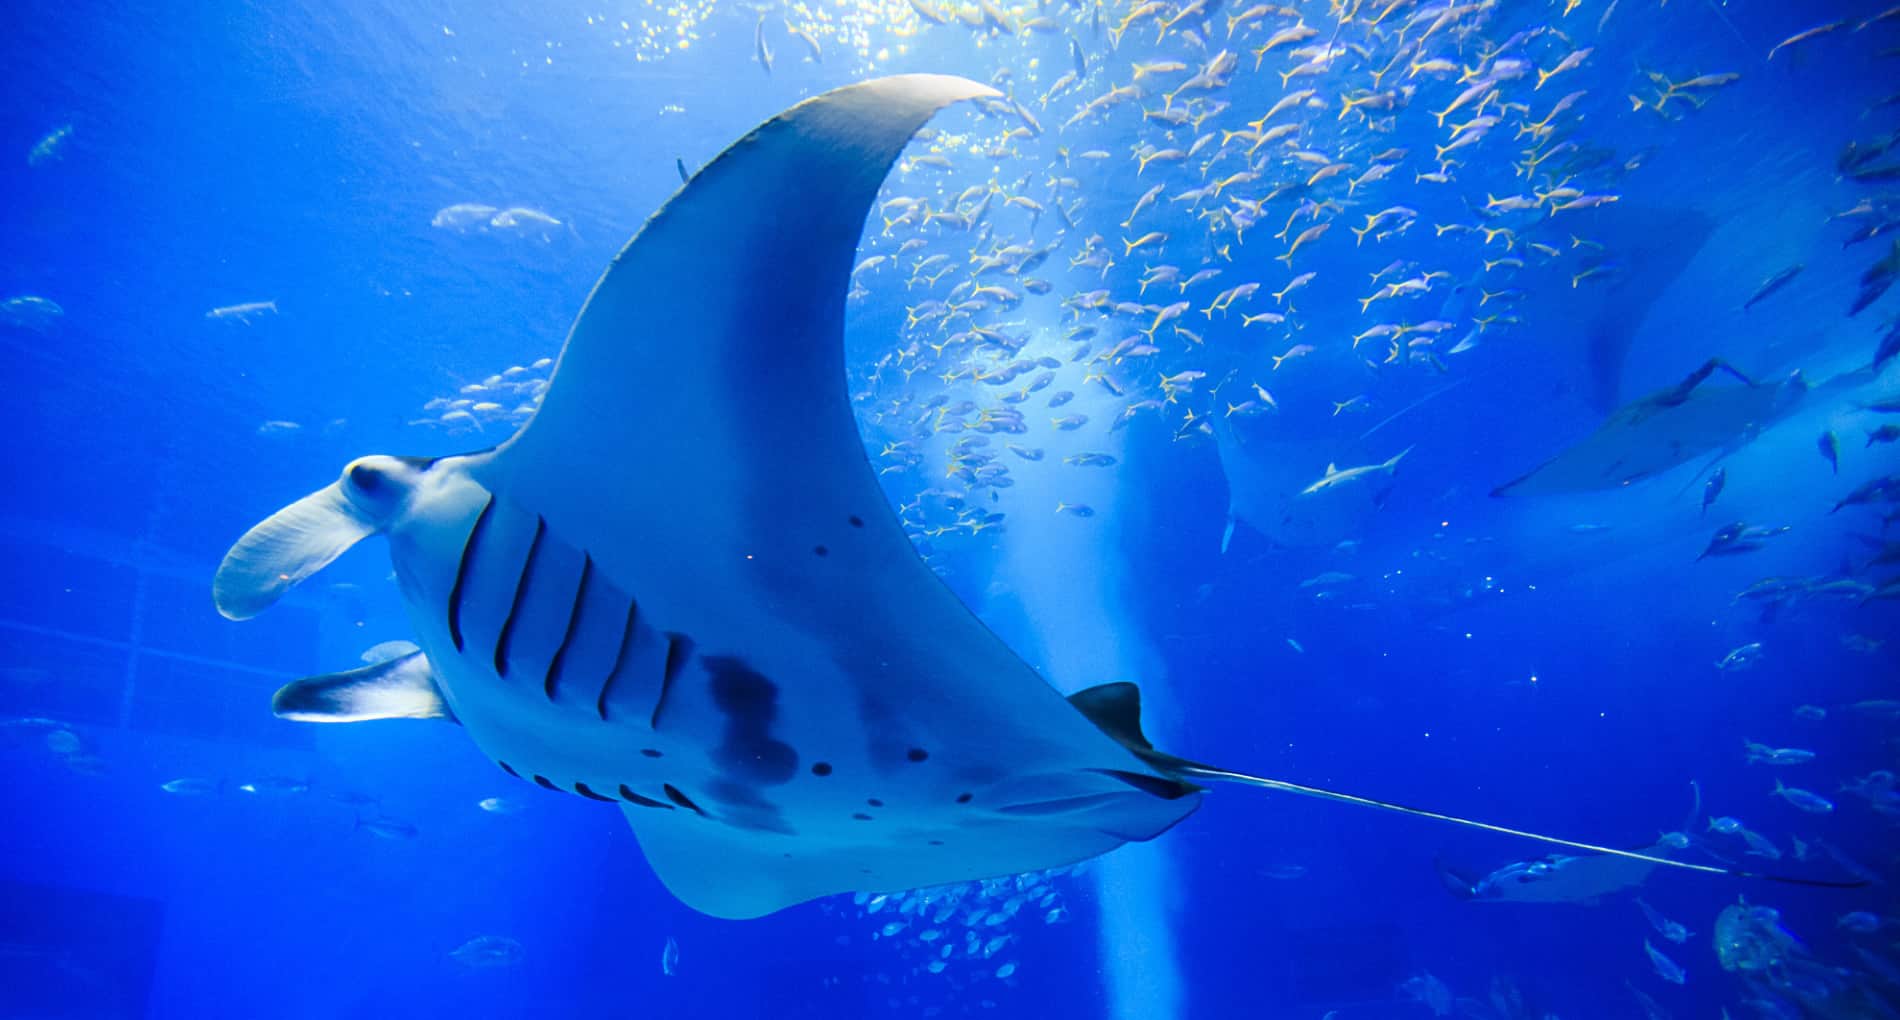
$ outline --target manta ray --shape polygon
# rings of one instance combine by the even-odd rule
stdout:
[[[1756,382],[1719,359],[1710,359],[1677,384],[1636,399],[1612,412],[1591,435],[1568,447],[1532,471],[1493,490],[1493,496],[1592,491],[1625,487],[1669,470],[1708,452],[1739,447],[1795,409],[1807,394],[1807,385],[1798,372],[1777,383]],[[1740,384],[1717,385],[1708,381],[1717,370],[1736,377]]]
[[[365,537],[385,536],[417,648],[382,663],[287,684],[272,700],[277,715],[299,720],[440,719],[459,724],[501,770],[546,789],[620,805],[657,877],[685,904],[719,918],[750,919],[835,892],[899,890],[1064,866],[1164,833],[1199,807],[1208,782],[1223,781],[1420,815],[1593,852],[1631,854],[1203,765],[1156,750],[1141,732],[1138,688],[1120,681],[1061,696],[965,608],[918,556],[878,486],[848,404],[843,359],[843,319],[857,239],[883,179],[909,139],[941,107],[998,93],[961,77],[905,75],[867,81],[816,96],[767,121],[691,177],[608,266],[573,325],[540,408],[514,436],[495,448],[440,459],[373,455],[348,463],[339,479],[255,525],[229,551],[212,582],[216,607],[233,620],[254,616]]]
[[[1446,888],[1459,898],[1479,902],[1599,904],[1606,896],[1641,886],[1658,867],[1653,858],[1664,858],[1689,844],[1688,833],[1701,812],[1700,785],[1692,782],[1694,797],[1690,811],[1676,831],[1665,835],[1640,851],[1642,857],[1553,855],[1533,861],[1511,862],[1475,880],[1439,862],[1437,868]]]

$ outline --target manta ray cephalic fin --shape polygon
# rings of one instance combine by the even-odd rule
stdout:
[[[222,614],[232,620],[250,619],[272,605],[289,589],[326,566],[352,546],[379,530],[379,525],[350,502],[341,480],[292,503],[251,528],[227,553],[216,574],[213,587],[214,602]]]
[[[272,700],[273,711],[279,718],[307,722],[350,722],[403,718],[456,720],[434,683],[432,666],[420,649],[401,656],[347,671],[297,680],[278,690]]]

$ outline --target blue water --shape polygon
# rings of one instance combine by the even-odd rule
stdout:
[[[1895,715],[1855,703],[1896,698],[1896,659],[1893,567],[1875,565],[1893,503],[1828,511],[1854,487],[1900,469],[1866,404],[1900,392],[1892,367],[1734,439],[1716,507],[1699,511],[1712,454],[1613,492],[1496,498],[1487,495],[1587,435],[1608,412],[1720,356],[1758,380],[1823,380],[1866,365],[1900,309],[1900,296],[1845,314],[1895,235],[1844,245],[1858,228],[1900,218],[1894,182],[1843,174],[1836,154],[1900,129],[1900,21],[1875,4],[1481,3],[1437,29],[1421,4],[1349,3],[1340,56],[1320,75],[1279,79],[1343,20],[1321,0],[1294,5],[1317,36],[1252,56],[1294,17],[1272,12],[1227,36],[1228,0],[1204,45],[1143,15],[1111,46],[1129,3],[1009,8],[1014,33],[920,22],[910,5],[532,5],[476,10],[416,1],[373,5],[14,4],[0,34],[0,300],[37,296],[0,321],[10,398],[1,623],[0,1016],[642,1016],[1601,1017],[1673,1016],[1892,1016],[1900,998],[1895,807],[1839,788],[1895,763]],[[846,367],[868,453],[928,562],[1006,640],[1064,691],[1117,679],[1142,683],[1157,744],[1217,765],[1615,847],[1648,847],[1702,799],[1681,860],[1870,885],[1840,891],[1667,870],[1592,904],[1473,903],[1450,894],[1433,862],[1474,876],[1549,848],[1417,819],[1226,786],[1168,835],[1059,874],[883,901],[841,896],[746,923],[702,917],[664,891],[616,811],[507,778],[454,726],[408,720],[322,727],[273,719],[269,692],[297,677],[351,667],[371,644],[409,636],[381,543],[367,542],[256,621],[225,621],[207,596],[220,557],[242,531],[370,452],[439,456],[494,445],[516,427],[508,409],[443,420],[460,388],[552,356],[601,269],[681,179],[755,124],[805,97],[879,73],[929,70],[993,81],[1035,114],[1041,133],[999,140],[1022,120],[957,108],[895,169],[882,198],[926,196],[943,213],[969,185],[999,188],[982,227],[871,228],[849,314]],[[1010,357],[939,342],[962,327],[907,329],[905,312],[969,279],[971,254],[1017,243],[1056,247],[1031,273],[984,277],[1023,298],[974,316],[1061,362],[1053,386],[1008,405],[1001,387],[937,373]],[[1800,995],[1725,966],[1710,939],[1718,912],[1740,900],[1773,907],[1829,981]],[[1580,67],[1503,81],[1486,111],[1502,120],[1437,184],[1431,146],[1449,142],[1459,71],[1407,73],[1424,56],[1475,68],[1518,32],[1543,27],[1514,51],[1542,71],[1589,47]],[[1186,162],[1134,158],[1252,120],[1298,87],[1318,94],[1275,119],[1350,169],[1318,184],[1290,149],[1198,206],[1170,198],[1250,165],[1217,135]],[[1378,502],[1297,526],[1227,517],[1251,497],[1277,508],[1327,467],[1377,464],[1409,448]],[[916,423],[934,395],[1023,412],[1026,433],[990,435],[1008,485],[954,472],[956,431]],[[1097,325],[1087,358],[1144,329],[1180,288],[1138,282],[1158,264],[1223,270],[1149,354],[1077,363],[1065,330]],[[1581,89],[1545,144],[1575,141],[1570,175],[1517,176],[1529,124]],[[1225,86],[1182,94],[1202,126],[1142,117],[1226,45],[1240,58]],[[1765,610],[1736,593],[1768,576],[1825,578],[1863,587]],[[1599,208],[1486,215],[1485,202],[1560,186],[1617,198]],[[1445,276],[1425,295],[1370,303],[1368,276],[1397,259]],[[1696,560],[1719,525],[1790,526],[1757,552]],[[1341,100],[1411,45],[1378,88],[1410,87],[1395,111],[1341,112]],[[1653,112],[1649,73],[1741,76]],[[463,203],[545,213],[553,225],[434,225]],[[1455,327],[1394,359],[1367,326],[1432,320]],[[1081,106],[1162,59],[1143,96],[1062,129]],[[1416,212],[1409,230],[1356,244],[1348,228],[1393,205]],[[1783,853],[1769,862],[1707,824],[1733,815]],[[1816,751],[1804,765],[1747,764],[1745,741]],[[1837,803],[1811,815],[1770,794],[1777,777]],[[1634,895],[1695,932],[1678,946],[1648,927]],[[480,967],[462,947],[481,935],[513,940],[504,962]],[[1044,104],[1075,39],[1089,74]],[[1226,315],[1200,313],[1220,289],[1261,282]],[[1651,969],[1645,937],[1687,971],[1679,987]],[[1068,309],[1097,287],[1140,313]],[[1803,271],[1744,314],[1761,280],[1796,263]],[[1267,199],[1260,222],[1236,233],[1232,199]],[[1388,177],[1345,188],[1391,149],[1408,150]],[[1286,263],[1274,260],[1312,222],[1334,224]],[[1506,247],[1438,224],[1515,228]],[[910,280],[917,260],[943,253],[940,283]],[[1228,413],[1261,383],[1279,407]],[[1737,671],[1714,664],[1753,642],[1760,662]],[[1159,182],[1162,201],[1122,228],[1138,197]],[[1815,450],[1824,430],[1839,436],[1838,474]],[[1847,25],[1776,51],[1776,42],[1841,18]],[[1276,238],[1303,198],[1330,203]],[[1170,400],[1156,378],[1205,371]],[[1871,933],[1838,924],[1852,910],[1884,918]],[[1112,452],[1111,468],[1061,463],[1079,452]],[[1170,235],[1161,250],[1122,251],[1149,230]],[[1114,267],[1082,265],[1097,233]],[[822,62],[785,25],[814,26]],[[759,19],[775,66],[756,59]]]

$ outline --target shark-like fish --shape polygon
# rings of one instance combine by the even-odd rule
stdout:
[[[1317,464],[1315,445],[1249,434],[1228,419],[1215,422],[1216,447],[1228,490],[1228,506],[1220,550],[1227,553],[1242,525],[1275,547],[1293,549],[1330,548],[1342,540],[1364,533],[1368,518],[1377,508],[1362,500],[1349,512],[1313,514],[1317,501],[1299,500],[1299,493],[1311,478],[1311,468],[1300,469],[1298,463]]]
[[[902,74],[817,95],[766,122],[697,172],[612,262],[574,322],[541,405],[516,435],[492,449],[438,459],[375,455],[351,461],[336,481],[253,526],[228,552],[213,581],[213,601],[227,618],[250,618],[369,535],[384,535],[417,646],[347,672],[295,681],[275,693],[275,713],[298,720],[436,719],[457,722],[500,769],[543,788],[620,806],[658,878],[688,906],[721,918],[752,918],[835,892],[897,890],[1065,866],[1167,831],[1201,805],[1205,782],[1230,782],[1418,816],[1656,864],[1673,862],[1200,764],[1156,750],[1142,733],[1137,687],[1115,682],[1062,697],[963,606],[913,549],[870,468],[846,393],[843,321],[857,241],[882,181],[912,135],[943,106],[999,93],[958,77]]]
[[[1313,481],[1312,466],[1326,455],[1316,443],[1265,437],[1232,419],[1219,419],[1214,425],[1216,448],[1228,483],[1229,503],[1221,549],[1227,553],[1241,524],[1279,549],[1324,549],[1365,534],[1369,520],[1381,510],[1395,482],[1397,464],[1403,453],[1388,462],[1344,469],[1330,463],[1320,479]]]
[[[1373,485],[1380,480],[1394,478],[1399,462],[1413,449],[1410,447],[1384,462],[1341,469],[1335,464],[1329,464],[1323,476],[1299,492],[1302,497],[1311,496],[1329,490],[1358,484]]]

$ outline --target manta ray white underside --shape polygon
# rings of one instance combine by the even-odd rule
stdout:
[[[656,874],[686,904],[722,918],[751,918],[833,892],[907,888],[1063,866],[1163,832],[1200,805],[1198,779],[1235,781],[1381,808],[1412,809],[1207,768],[1155,751],[1142,736],[1134,685],[1110,683],[1064,699],[964,608],[916,555],[874,479],[846,397],[842,342],[846,294],[858,237],[884,176],[911,136],[942,106],[996,93],[959,77],[910,74],[864,82],[809,99],[762,125],[692,177],[612,262],[572,327],[542,406],[523,430],[495,450],[432,460],[378,456],[355,460],[337,481],[254,526],[228,553],[213,586],[222,613],[249,618],[369,534],[385,534],[419,650],[357,670],[295,682],[277,693],[275,711],[305,721],[435,717],[457,721],[500,768],[546,788],[622,805]]]

